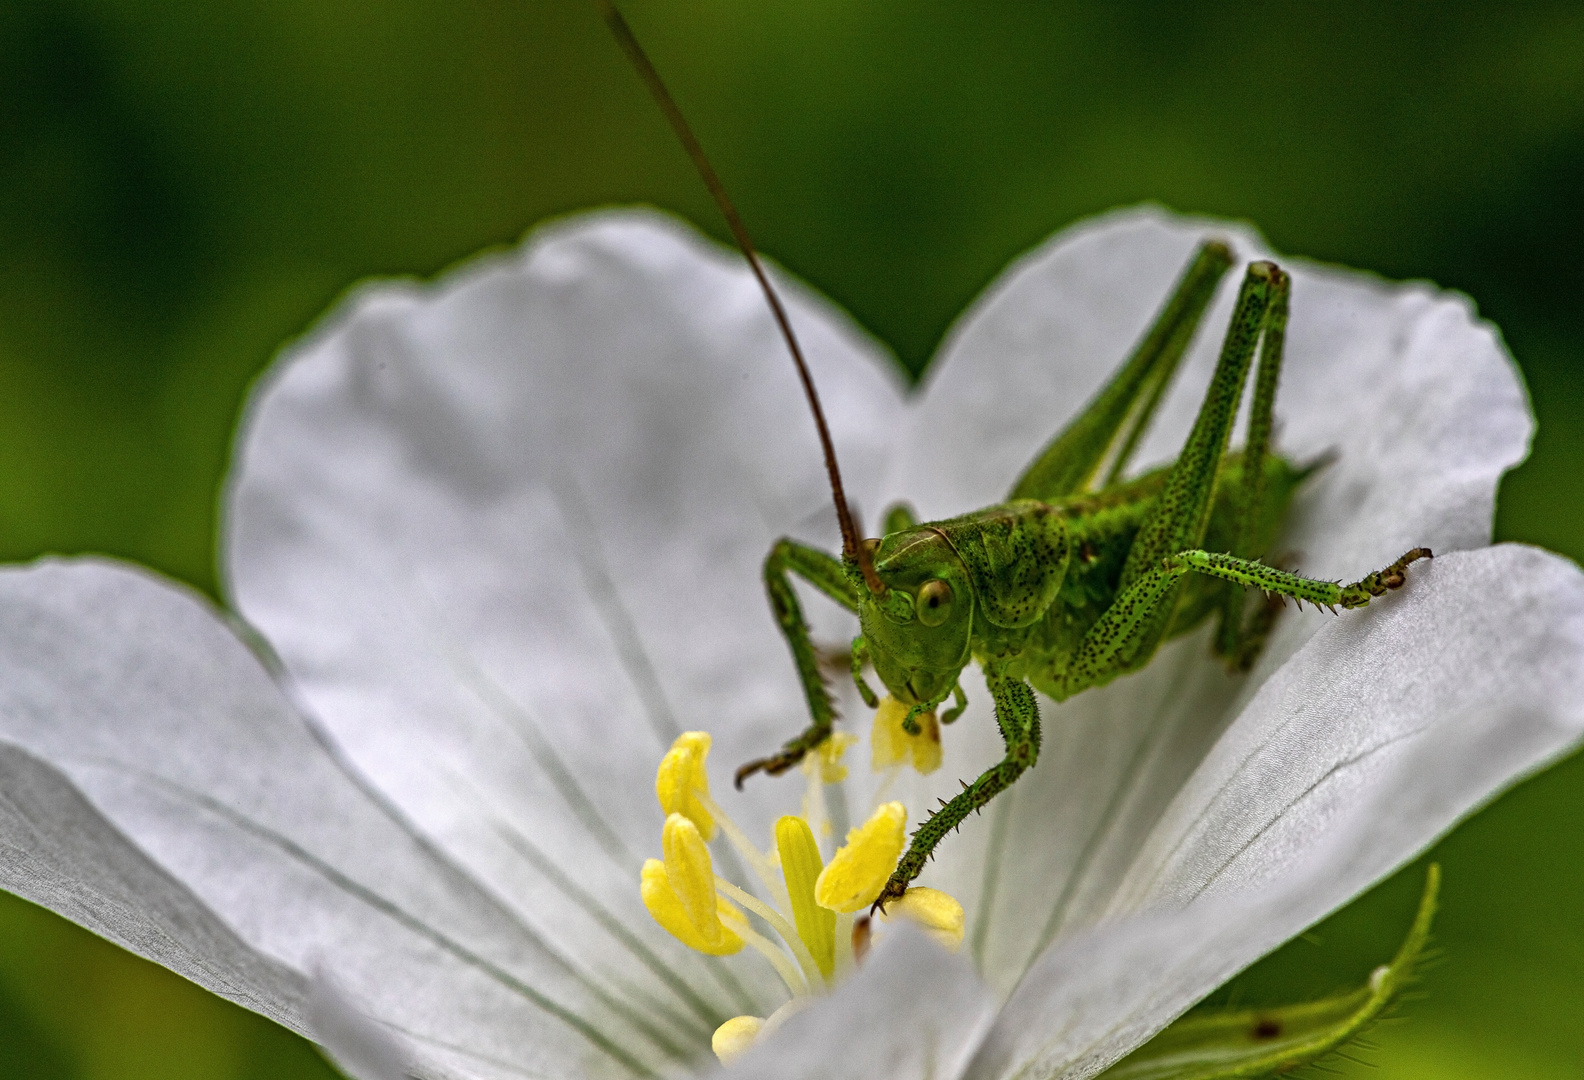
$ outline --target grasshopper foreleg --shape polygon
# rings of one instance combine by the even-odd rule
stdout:
[[[1006,746],[1006,756],[950,800],[945,802],[913,833],[907,850],[875,903],[882,910],[887,903],[902,896],[911,881],[919,875],[937,844],[972,812],[982,809],[990,800],[1010,786],[1037,761],[1041,739],[1039,712],[1034,693],[1025,681],[986,671],[986,679],[994,699],[996,719]]]
[[[941,725],[948,725],[956,721],[967,708],[967,700],[966,695],[959,683],[953,685],[952,694],[954,703],[952,708],[941,715],[940,720]]]
[[[739,789],[748,776],[761,771],[774,775],[787,771],[828,738],[837,713],[819,668],[818,656],[789,575],[794,573],[852,612],[858,611],[859,598],[841,562],[833,556],[785,537],[776,543],[765,560],[763,573],[771,608],[792,655],[809,707],[811,722],[806,729],[785,744],[776,754],[747,763],[737,770],[734,780]],[[854,648],[854,671],[860,667],[856,641]]]

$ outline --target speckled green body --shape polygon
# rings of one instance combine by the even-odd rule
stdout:
[[[958,677],[974,661],[983,671],[1008,753],[919,826],[878,904],[901,895],[945,834],[1036,764],[1042,737],[1035,689],[1058,701],[1147,665],[1162,643],[1216,617],[1215,653],[1238,671],[1255,659],[1284,596],[1324,607],[1357,607],[1404,583],[1406,565],[1431,553],[1421,547],[1351,585],[1306,578],[1259,561],[1275,541],[1297,485],[1317,466],[1297,467],[1269,450],[1288,310],[1290,278],[1271,262],[1248,266],[1216,366],[1192,430],[1174,463],[1131,479],[1124,472],[1232,257],[1225,245],[1202,246],[1133,355],[1079,416],[1051,441],[1013,486],[1006,502],[947,520],[918,524],[904,506],[887,513],[885,537],[863,544],[875,577],[866,581],[856,557],[840,560],[792,540],[779,541],[765,562],[765,581],[773,610],[789,644],[809,703],[812,724],[776,754],[739,769],[738,784],[751,772],[783,772],[828,737],[836,715],[789,575],[796,574],[857,615],[862,629],[851,650],[854,681],[871,707],[879,701],[862,676],[868,663],[894,697],[911,707],[903,726],[916,732],[916,717],[954,699],[941,722],[952,723],[966,703]],[[1231,430],[1258,353],[1247,438],[1241,453],[1228,452]],[[1250,588],[1265,592],[1265,604],[1248,604]]]
[[[1056,594],[1035,620],[1023,625],[999,625],[990,617],[976,618],[969,641],[972,658],[982,664],[997,664],[1011,678],[1026,678],[1041,692],[1058,701],[1148,663],[1149,655],[1123,656],[1112,669],[1080,682],[1069,680],[1070,663],[1090,631],[1116,600],[1127,556],[1167,472],[1162,469],[1104,490],[1050,503],[1014,502],[925,528],[947,528],[959,533],[973,530],[985,516],[998,517],[1013,509],[1024,519],[1024,528],[1062,536],[1049,545],[1066,549]],[[1241,586],[1214,578],[1194,575],[1186,580],[1164,637],[1170,639],[1195,628],[1224,607],[1229,591],[1241,595]],[[1268,497],[1254,537],[1260,551],[1275,541],[1293,492],[1308,472],[1272,455],[1264,464]],[[1229,492],[1241,485],[1241,457],[1226,462],[1220,495],[1215,504],[1203,546],[1212,551],[1230,550],[1240,511]],[[1003,595],[1022,593],[1015,573],[1000,575],[995,588]]]

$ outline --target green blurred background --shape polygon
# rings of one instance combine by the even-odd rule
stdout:
[[[762,247],[846,306],[917,372],[954,315],[1013,256],[1077,217],[1139,199],[1256,221],[1279,249],[1465,289],[1502,328],[1529,381],[1541,425],[1533,458],[1502,485],[1498,535],[1584,555],[1584,271],[1584,12],[1575,4],[1080,5],[982,0],[912,4],[852,0],[628,0],[627,11],[711,152]],[[253,375],[352,282],[372,274],[432,273],[549,215],[610,202],[658,203],[724,235],[699,183],[590,8],[578,0],[202,0],[0,0],[0,556],[100,550],[138,560],[212,592],[217,489],[239,405]],[[1382,1026],[1355,1056],[1405,1078],[1580,1077],[1584,1054],[1584,761],[1573,759],[1506,795],[1436,847],[1446,870],[1440,963],[1401,1022]],[[25,903],[0,896],[0,1075],[57,1078],[284,1078],[330,1076],[308,1044]],[[1410,915],[1423,870],[1414,866],[1265,962],[1218,996],[1248,1002],[1332,991],[1389,956]]]

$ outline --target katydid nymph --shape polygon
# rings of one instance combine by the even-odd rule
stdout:
[[[791,578],[796,576],[857,617],[860,631],[851,646],[851,674],[866,705],[880,704],[863,675],[869,665],[888,692],[908,709],[903,728],[917,735],[919,718],[953,701],[939,722],[955,721],[967,703],[959,678],[971,662],[982,667],[1006,755],[919,824],[875,906],[901,897],[945,835],[1036,765],[1042,737],[1037,690],[1057,702],[1146,666],[1163,643],[1216,619],[1213,652],[1236,671],[1251,666],[1285,597],[1333,610],[1360,607],[1405,583],[1408,565],[1432,553],[1422,546],[1351,584],[1311,579],[1260,560],[1277,538],[1295,489],[1323,463],[1296,464],[1275,453],[1270,442],[1291,292],[1289,276],[1269,260],[1247,265],[1211,381],[1183,449],[1171,464],[1130,477],[1132,458],[1235,255],[1225,243],[1211,241],[1196,252],[1141,340],[1113,377],[1011,484],[1006,501],[949,519],[919,523],[902,504],[885,514],[883,537],[862,540],[846,502],[832,442],[793,328],[733,206],[689,127],[618,11],[606,0],[595,2],[701,173],[760,284],[800,375],[823,448],[843,543],[839,557],[787,538],[775,543],[763,566],[771,609],[791,652],[811,716],[808,725],[778,751],[736,770],[737,786],[756,771],[779,775],[830,738],[837,712]],[[1251,370],[1254,384],[1244,448],[1235,454],[1228,447]]]

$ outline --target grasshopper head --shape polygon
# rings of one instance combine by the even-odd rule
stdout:
[[[882,596],[866,593],[858,615],[877,674],[896,698],[907,704],[937,701],[947,695],[969,658],[969,644],[974,612],[974,593],[966,566],[941,534],[933,529],[916,528],[890,534],[879,542],[869,541],[875,570],[888,589]]]

